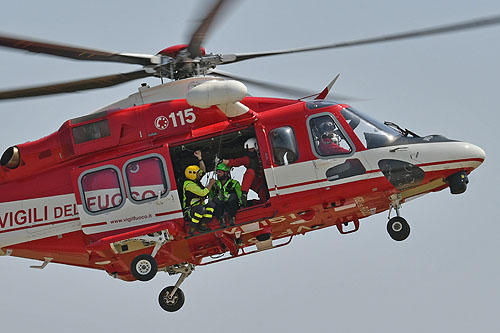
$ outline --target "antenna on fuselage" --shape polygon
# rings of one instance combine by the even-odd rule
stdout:
[[[340,75],[339,73],[328,85],[315,99],[315,100],[319,100],[326,99],[326,98],[331,90],[333,86],[339,77]]]
[[[333,86],[339,77],[340,75],[339,73],[327,86],[323,91],[318,94],[315,94],[304,97],[299,99],[299,100],[303,100],[315,96],[314,100],[321,100],[326,99],[326,98],[332,89]]]

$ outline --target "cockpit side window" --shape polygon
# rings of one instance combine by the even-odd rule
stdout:
[[[316,154],[322,157],[327,157],[336,155],[349,154],[353,151],[345,136],[335,122],[331,115],[325,114],[314,116],[309,118],[308,125],[309,130],[313,144],[314,149]]]
[[[270,133],[270,138],[272,154],[274,163],[279,166],[286,165],[294,163],[298,161],[299,155],[298,147],[296,137],[293,128],[289,126],[283,126],[285,127],[274,128]]]

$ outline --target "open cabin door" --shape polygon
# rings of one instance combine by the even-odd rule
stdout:
[[[173,173],[168,147],[164,146],[160,148],[150,150],[89,165],[73,170],[72,177],[83,232],[88,235],[92,235],[104,233],[108,234],[117,231],[141,227],[168,220],[182,218],[181,204],[176,189],[176,184],[170,178]]]

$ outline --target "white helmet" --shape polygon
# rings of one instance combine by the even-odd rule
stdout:
[[[244,144],[244,148],[248,150],[253,148],[257,150],[258,150],[258,144],[256,138],[250,138],[246,140]]]
[[[337,134],[335,132],[336,127],[332,121],[325,121],[318,126],[318,130],[322,133],[320,137],[322,141],[326,143],[331,142],[338,145],[341,141],[341,137]]]

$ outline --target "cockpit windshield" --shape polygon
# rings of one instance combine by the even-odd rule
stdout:
[[[364,144],[367,149],[376,148],[390,145],[395,141],[402,136],[402,134],[381,122],[365,114],[351,108],[344,108],[341,113],[360,141]]]

